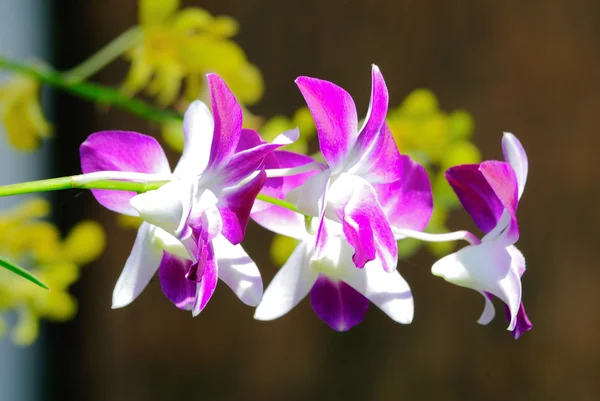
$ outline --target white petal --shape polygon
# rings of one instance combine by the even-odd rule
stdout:
[[[296,126],[296,128],[286,131],[278,135],[272,142],[274,144],[278,144],[283,146],[291,144],[295,142],[299,138],[300,134],[299,130]]]
[[[214,119],[208,107],[201,101],[197,100],[192,102],[186,111],[183,124],[184,134],[184,148],[183,153],[173,173],[181,178],[197,176],[205,170],[209,162],[214,132]]]
[[[514,270],[518,273],[520,278],[526,270],[526,264],[525,259],[523,255],[517,247],[512,245],[507,248],[507,252],[508,251],[512,259],[512,266]]]
[[[414,304],[413,299],[409,285],[403,278],[397,270],[389,273],[385,272],[380,262],[377,260],[367,263],[363,269],[357,269],[352,263],[348,264],[348,268],[343,270],[341,278],[344,281],[367,298],[378,307],[392,319],[397,322],[404,324],[408,324],[412,322],[414,314]],[[349,246],[349,252],[353,252]]]
[[[479,291],[486,291],[496,296],[508,305],[512,318],[509,326],[509,330],[513,329],[516,322],[516,318],[521,298],[521,282],[517,271],[512,268],[512,258],[506,248],[502,247],[500,241],[488,241],[481,244],[468,246],[437,261],[432,267],[432,273],[437,276],[442,277],[447,281],[454,284]]]
[[[241,301],[250,306],[255,306],[259,304],[263,293],[263,285],[259,270],[254,262],[243,249],[241,245],[233,245],[224,237],[220,235],[212,241],[217,262],[219,269],[219,279],[223,280],[233,291]]]
[[[286,314],[304,298],[309,292],[316,281],[318,276],[317,272],[308,266],[306,251],[307,243],[303,241],[294,251],[290,257],[271,282],[265,291],[261,301],[256,309],[254,317],[258,320],[273,320]]]
[[[487,325],[495,316],[495,310],[494,306],[492,302],[485,293],[481,292],[480,292],[484,299],[485,300],[484,309],[481,316],[480,317],[477,322],[478,323],[482,325]]]
[[[166,184],[158,189],[137,195],[130,200],[131,206],[136,209],[142,219],[165,230],[178,236],[185,226],[186,221],[190,211],[193,188],[193,184],[180,181],[173,181]]]
[[[528,171],[528,161],[527,156],[523,147],[519,140],[511,133],[505,132],[502,141],[503,152],[506,161],[508,162],[515,172],[518,184],[518,197],[520,199],[524,190],[527,179]]]
[[[302,213],[311,216],[320,217],[326,204],[326,197],[331,171],[328,169],[320,173],[312,176],[303,184],[289,191],[285,199],[295,205]]]
[[[153,241],[152,228],[150,224],[144,222],[139,228],[135,242],[130,255],[127,260],[124,268],[118,280],[113,293],[112,308],[118,308],[123,307],[129,304],[142,292],[158,269],[162,256],[162,250],[155,245]]]

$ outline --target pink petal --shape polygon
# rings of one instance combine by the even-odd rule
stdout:
[[[517,313],[516,322],[515,326],[511,333],[515,339],[519,339],[524,333],[532,329],[533,326],[526,313],[523,302],[521,302]],[[508,321],[511,321],[511,312],[509,307],[505,304],[505,313]]]
[[[393,183],[374,185],[379,201],[390,224],[393,228],[402,229],[408,229],[420,231],[424,229],[428,223],[432,213],[433,206],[432,191],[428,175],[425,169],[420,165],[413,161],[409,156],[401,156],[403,162],[402,173],[402,177]]]
[[[447,170],[445,174],[447,180],[451,186],[465,209],[472,217],[478,228],[487,233],[493,229],[499,221],[504,209],[500,201],[482,173],[477,164],[468,164],[453,167]]]
[[[369,300],[347,284],[342,281],[329,278],[321,274],[310,291],[310,297],[312,305],[318,317],[326,323],[333,329],[337,331],[347,331],[358,324],[362,322],[369,306]]]
[[[196,316],[204,309],[211,297],[216,287],[218,279],[218,267],[215,260],[213,248],[211,243],[208,243],[208,257],[207,257],[201,281],[197,286],[196,298],[192,310],[193,315]]]
[[[356,108],[350,95],[342,88],[330,82],[310,77],[298,77],[296,82],[313,116],[316,126],[321,150],[326,161],[334,169],[340,165],[348,153],[354,146],[357,136],[357,117]]]
[[[363,152],[368,151],[378,139],[381,130],[385,122],[388,108],[389,96],[385,82],[379,69],[376,65],[372,65],[372,85],[370,102],[367,114],[363,125],[357,138],[356,147]]]
[[[355,150],[358,160],[347,171],[350,173],[358,175],[364,178],[372,184],[377,184],[388,183],[396,181],[402,177],[403,160],[398,150],[397,145],[387,124],[384,124],[378,137],[376,137],[372,146],[368,148],[356,148]]]
[[[208,74],[207,78],[211,96],[211,103],[214,120],[214,134],[211,149],[209,165],[211,169],[216,169],[228,163],[230,159],[235,152],[240,138],[242,126],[242,110],[235,97],[222,78],[215,74]]]
[[[164,174],[170,174],[169,164],[163,150],[156,140],[149,136],[134,132],[120,131],[102,131],[90,135],[80,146],[80,153],[81,165],[83,173],[89,173],[99,171],[119,171]],[[124,214],[137,216],[137,212],[130,206],[129,201],[137,193],[126,191],[92,190],[93,194],[100,204],[113,211]]]

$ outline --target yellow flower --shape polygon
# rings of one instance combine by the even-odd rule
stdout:
[[[98,258],[105,248],[105,236],[100,224],[90,221],[77,223],[63,240],[59,231],[53,224],[38,219],[46,216],[50,210],[49,204],[43,199],[31,199],[12,209],[0,214],[0,255],[7,257],[28,269],[49,286],[50,291],[45,290],[5,270],[0,270],[0,335],[10,330],[13,341],[20,345],[28,345],[36,339],[39,331],[39,320],[64,321],[73,317],[77,307],[76,299],[68,293],[68,287],[78,279],[81,266]],[[3,319],[3,315],[12,311],[18,315],[17,323],[11,330]]]
[[[153,96],[157,97],[157,102],[163,106],[171,105],[178,97],[184,78],[186,82],[185,97],[189,100],[196,99],[201,92],[204,74],[211,72],[219,74],[226,82],[242,103],[251,104],[259,100],[264,90],[263,78],[257,67],[249,63],[244,52],[237,44],[229,39],[238,32],[238,23],[228,16],[213,16],[202,8],[189,8],[178,10],[180,3],[176,0],[139,0],[139,17],[143,32],[143,41],[126,55],[133,63],[122,87],[126,94],[132,95],[144,88]]]
[[[44,116],[40,102],[40,83],[33,78],[27,76],[17,75],[13,75],[0,86],[0,115],[10,144],[18,150],[27,151],[31,151],[38,148],[41,140],[52,136],[52,126]]]
[[[460,206],[457,198],[445,179],[444,172],[450,167],[458,164],[477,163],[481,160],[480,152],[470,139],[474,129],[474,123],[472,118],[465,110],[458,110],[448,113],[439,108],[438,100],[432,92],[424,89],[417,89],[410,94],[399,107],[389,110],[387,122],[401,152],[409,155],[424,166],[428,170],[431,180],[435,206],[432,218],[426,230],[433,233],[447,231],[445,224],[449,212]],[[419,242],[409,239],[399,241],[399,252],[402,257],[408,257],[419,249]],[[428,245],[429,250],[438,255],[449,253],[453,248],[453,243],[432,243]]]

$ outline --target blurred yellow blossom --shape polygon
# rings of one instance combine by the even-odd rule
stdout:
[[[91,221],[84,221],[75,225],[64,240],[53,224],[38,219],[47,216],[51,208],[44,199],[31,199],[12,209],[4,211],[0,216],[0,254],[23,265],[49,286],[50,291],[41,288],[5,270],[0,270],[0,336],[10,330],[13,341],[20,345],[28,345],[36,339],[39,331],[39,320],[63,321],[72,318],[76,312],[77,304],[75,298],[68,293],[68,287],[78,279],[81,266],[98,258],[105,246],[105,235],[100,225]],[[18,318],[11,331],[7,324],[13,314]]]
[[[230,39],[238,30],[238,23],[228,16],[213,16],[205,10],[196,7],[179,10],[180,2],[176,0],[139,0],[139,18],[143,33],[142,43],[130,50],[126,55],[131,61],[131,67],[123,85],[124,92],[131,96],[145,87],[150,95],[157,97],[157,102],[163,106],[170,105],[177,99],[184,79],[187,80],[185,94],[188,101],[197,98],[202,89],[204,73],[217,72],[226,82],[242,103],[251,104],[259,100],[264,90],[263,78],[258,68],[248,61],[242,49]]]
[[[435,206],[432,217],[426,231],[434,233],[447,231],[445,224],[449,212],[460,206],[457,198],[445,179],[444,172],[453,165],[471,163],[477,163],[482,159],[478,148],[470,141],[474,128],[473,118],[465,110],[458,110],[448,113],[439,108],[438,100],[433,93],[425,89],[417,89],[410,94],[399,107],[389,110],[387,122],[401,152],[409,155],[424,166],[429,173],[432,185]],[[418,249],[418,241],[407,239],[399,242],[399,252],[402,257],[408,257]],[[427,243],[428,248],[437,255],[444,255],[453,249],[453,243]]]
[[[33,78],[28,76],[14,74],[0,85],[0,114],[4,128],[8,138],[8,142],[14,147],[19,150],[26,151],[32,151],[38,148],[40,144],[40,140],[52,136],[52,126],[44,116],[40,102],[40,82]]]

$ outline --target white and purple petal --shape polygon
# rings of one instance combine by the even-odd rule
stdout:
[[[80,159],[83,173],[90,173],[100,171],[116,171],[158,174],[170,174],[170,167],[164,151],[154,138],[136,132],[120,131],[102,131],[90,135],[80,146]],[[100,204],[113,211],[123,214],[137,216],[136,211],[130,206],[129,201],[137,193],[128,191],[92,190],[93,194]]]
[[[193,316],[197,316],[205,307],[212,296],[217,285],[219,272],[217,264],[214,255],[213,247],[211,242],[206,243],[207,257],[205,258],[201,280],[197,286],[195,301],[192,308]]]
[[[343,164],[344,159],[356,143],[358,132],[358,121],[355,104],[350,95],[342,88],[328,81],[302,76],[295,80],[310,110],[316,125],[319,140],[320,148],[326,161],[334,171]]]
[[[143,290],[147,286],[159,267],[162,257],[163,251],[156,246],[152,232],[152,226],[144,221],[139,228],[137,234],[132,250],[127,260],[113,292],[112,304],[112,308],[120,308],[129,305]]]

